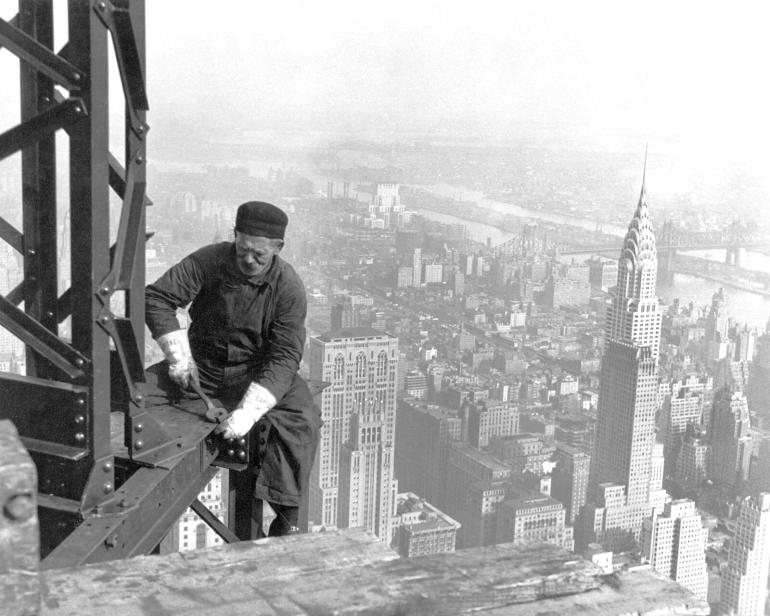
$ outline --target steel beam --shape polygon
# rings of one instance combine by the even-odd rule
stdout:
[[[0,135],[0,160],[26,147],[34,145],[44,137],[51,135],[61,128],[70,127],[78,123],[86,115],[86,110],[82,100],[76,97],[68,99],[58,104]]]
[[[23,253],[24,247],[24,238],[22,233],[4,219],[5,218],[0,217],[0,239],[5,241],[20,254]]]
[[[221,538],[224,542],[229,543],[238,542],[240,539],[207,508],[205,504],[200,501],[199,498],[195,498],[190,506],[193,512]]]
[[[0,325],[5,328],[40,354],[45,356],[49,362],[58,368],[72,379],[83,377],[90,364],[86,356],[70,346],[44,327],[40,323],[17,308],[4,297],[0,295]]]
[[[0,18],[0,44],[16,55],[38,72],[68,89],[73,89],[79,86],[86,78],[83,72],[66,60],[56,54],[44,43],[26,33],[25,18],[29,13],[25,15],[24,8],[19,12],[19,28]],[[33,3],[26,1],[21,3],[29,8]],[[42,2],[38,4],[50,6],[50,2]]]

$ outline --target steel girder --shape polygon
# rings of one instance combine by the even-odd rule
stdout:
[[[218,442],[208,438],[213,427],[192,416],[164,408],[149,414],[144,404],[144,269],[146,186],[146,110],[144,0],[68,0],[69,41],[59,53],[53,51],[53,0],[19,0],[19,14],[9,21],[0,20],[0,47],[20,57],[21,124],[0,135],[0,158],[22,151],[22,230],[0,218],[0,236],[24,258],[24,280],[0,300],[0,323],[26,344],[27,376],[0,373],[0,418],[12,418],[38,469],[42,551],[44,567],[72,565],[150,552],[211,478]],[[65,130],[69,137],[70,287],[59,296],[60,265],[57,258],[56,131]],[[108,69],[108,39],[112,40],[125,99],[125,165],[109,152]],[[111,187],[122,200],[115,242],[110,244],[109,195]],[[113,439],[112,418],[119,410],[124,425],[118,440]],[[116,315],[114,294],[123,293],[123,312]],[[59,327],[70,316],[71,335]],[[53,86],[68,89],[68,98]]]

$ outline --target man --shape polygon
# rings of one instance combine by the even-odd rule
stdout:
[[[146,288],[146,319],[149,329],[163,351],[167,361],[147,369],[172,398],[189,397],[190,381],[196,380],[204,391],[234,410],[218,429],[227,439],[243,437],[253,429],[252,463],[248,471],[255,476],[255,498],[268,501],[277,516],[268,532],[272,536],[297,532],[300,501],[306,488],[319,436],[320,414],[303,379],[297,373],[305,341],[306,298],[303,283],[292,267],[280,258],[288,218],[283,211],[269,203],[255,201],[242,204],[237,210],[234,241],[208,245],[189,255]],[[175,311],[189,304],[191,323],[188,330],[181,329]]]

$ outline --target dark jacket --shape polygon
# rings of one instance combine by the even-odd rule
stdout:
[[[192,352],[203,378],[215,379],[222,388],[231,383],[242,382],[245,374],[269,390],[279,402],[291,387],[298,371],[305,340],[306,297],[303,283],[292,267],[277,256],[267,270],[258,276],[249,278],[240,271],[235,260],[235,248],[231,241],[202,247],[174,266],[146,289],[146,321],[154,338],[180,328],[175,309],[191,304],[189,312],[192,321],[188,332]]]
[[[199,249],[171,268],[146,289],[146,321],[154,338],[180,328],[175,309],[191,304],[189,311],[192,321],[188,329],[190,344],[199,371],[201,384],[230,410],[235,407],[251,381],[255,381],[268,389],[278,401],[277,405],[262,418],[252,432],[250,469],[255,475],[255,498],[297,508],[307,487],[322,422],[307,385],[297,373],[305,341],[306,296],[303,283],[292,267],[277,256],[264,273],[250,278],[241,273],[235,261],[235,250],[233,242],[224,242]]]

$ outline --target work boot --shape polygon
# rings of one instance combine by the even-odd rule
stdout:
[[[273,503],[269,503],[276,515],[269,528],[268,536],[272,537],[296,534],[300,532],[298,525],[299,507],[290,507]]]

